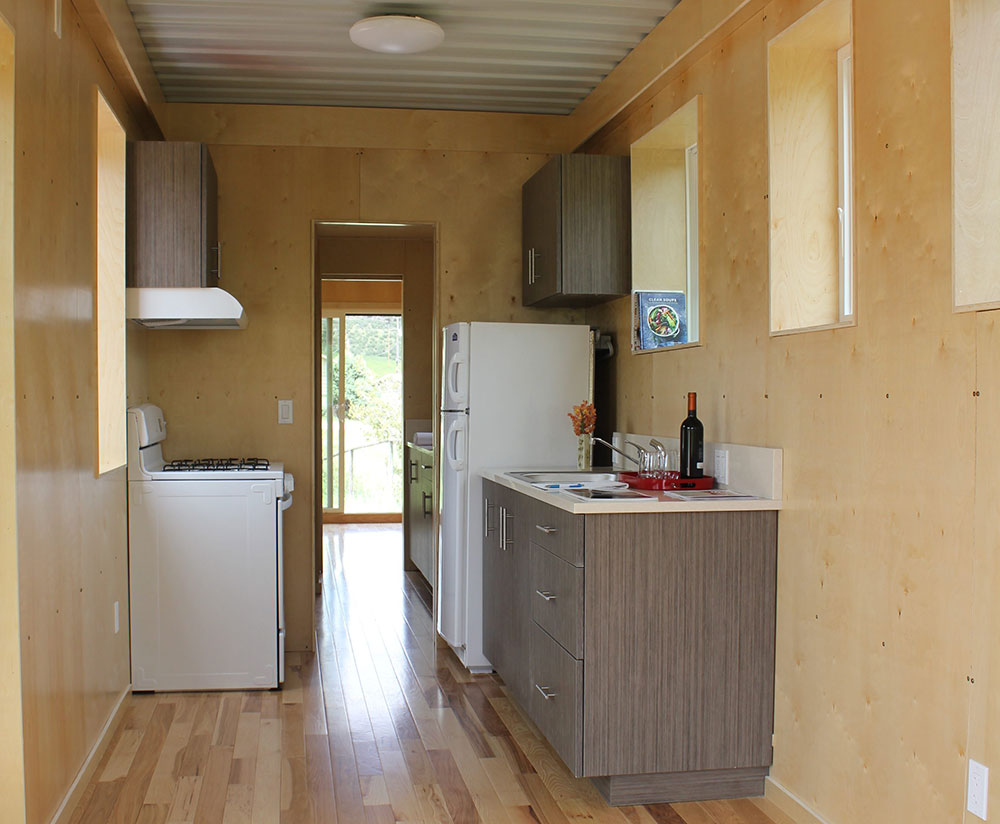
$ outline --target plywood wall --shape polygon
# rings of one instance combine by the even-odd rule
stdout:
[[[618,153],[693,94],[702,93],[702,347],[616,359],[618,429],[669,433],[681,422],[685,391],[699,392],[699,413],[710,439],[784,448],[784,509],[780,515],[773,795],[793,811],[792,795],[827,822],[963,822],[968,754],[999,764],[1000,682],[988,674],[1000,664],[996,508],[999,374],[995,317],[951,313],[951,216],[948,1],[854,3],[858,326],[771,338],[768,333],[768,195],[766,43],[815,4],[775,0],[663,89],[657,97],[586,148]],[[589,312],[589,320],[628,336],[627,301]],[[969,629],[974,615],[985,622],[980,630]]]
[[[51,32],[50,5],[27,0],[0,0],[0,14],[9,21],[16,34],[15,90],[14,293],[15,392],[16,414],[16,503],[21,685],[22,690],[26,817],[31,824],[47,822],[55,812],[129,682],[128,624],[114,634],[112,605],[116,599],[127,617],[126,479],[124,467],[95,478],[96,394],[94,319],[96,160],[95,86],[99,87],[130,135],[136,127],[70,3],[63,3],[62,39]],[[141,346],[135,346],[133,362],[141,375]],[[5,737],[3,759],[11,758],[11,741]],[[141,395],[144,389],[136,378],[132,388]]]
[[[25,814],[18,580],[17,545],[15,407],[14,314],[14,67],[15,35],[0,15],[0,739],[7,744],[0,752],[0,820],[22,824]]]
[[[295,505],[286,513],[286,616],[290,649],[312,649],[312,608],[315,525],[318,517],[313,477],[315,428],[308,412],[314,407],[314,380],[312,220],[434,223],[438,229],[439,324],[460,320],[522,320],[545,317],[581,317],[572,313],[549,313],[520,307],[520,185],[544,163],[545,155],[487,152],[266,146],[211,144],[219,178],[220,236],[225,247],[226,273],[223,285],[243,303],[250,322],[243,332],[162,331],[150,334],[148,345],[149,380],[154,401],[161,404],[170,423],[169,455],[252,451],[282,460],[296,479]],[[277,426],[277,398],[295,400],[295,424]],[[188,128],[184,137],[211,139]],[[278,111],[268,117],[292,116]]]

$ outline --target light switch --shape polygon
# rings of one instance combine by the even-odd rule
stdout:
[[[293,424],[293,400],[278,400],[278,424]]]

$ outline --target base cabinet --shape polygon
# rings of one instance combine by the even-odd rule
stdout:
[[[573,515],[487,480],[483,487],[494,506],[484,525],[484,588],[486,653],[513,694],[575,776],[588,776],[611,804],[631,804],[761,795],[772,755],[777,512],[754,511],[705,513]],[[507,518],[506,548],[489,518]]]
[[[418,569],[433,589],[437,586],[434,565],[434,536],[433,525],[434,503],[434,472],[433,453],[427,449],[409,445],[407,458],[408,478],[407,529],[409,561]]]

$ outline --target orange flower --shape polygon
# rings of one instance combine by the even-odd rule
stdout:
[[[592,402],[586,400],[577,405],[573,406],[571,412],[567,413],[572,422],[574,433],[578,436],[584,434],[593,434],[596,424],[596,410]]]

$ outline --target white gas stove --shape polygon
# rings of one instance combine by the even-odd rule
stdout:
[[[128,409],[129,564],[133,691],[276,688],[284,678],[283,542],[282,513],[291,505],[294,480],[281,463],[259,458],[186,459],[165,461],[162,452],[167,426],[161,409],[150,403]]]

